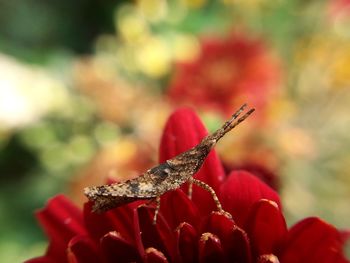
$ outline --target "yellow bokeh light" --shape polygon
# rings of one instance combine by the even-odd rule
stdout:
[[[118,163],[124,163],[130,160],[135,155],[137,151],[137,147],[134,141],[130,138],[124,138],[117,143],[113,145],[109,148],[109,153],[112,158]]]
[[[305,130],[298,128],[290,128],[279,135],[278,142],[279,140],[279,144],[284,151],[285,152],[293,156],[300,156],[312,158],[316,153],[315,144],[313,139],[311,135]]]
[[[168,9],[168,6],[167,1],[163,0],[137,0],[137,5],[140,11],[148,20],[155,21],[161,20],[162,18],[166,17]]]
[[[171,53],[169,48],[166,43],[162,39],[156,38],[150,38],[144,44],[137,52],[137,57],[136,57],[140,70],[145,74],[151,77],[157,78],[163,76],[170,70],[171,60]]]
[[[147,36],[149,31],[147,23],[144,18],[133,6],[125,5],[117,12],[116,17],[116,26],[122,38],[126,41],[131,43],[135,43],[143,40]]]
[[[207,2],[207,0],[185,0],[186,5],[191,8],[199,8],[204,6]]]
[[[194,36],[188,35],[182,35],[180,34],[175,37],[174,44],[174,59],[178,61],[188,61],[193,60],[198,57],[200,51],[200,47],[198,41]]]

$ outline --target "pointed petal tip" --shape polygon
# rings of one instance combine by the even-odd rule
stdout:
[[[153,263],[167,263],[168,261],[164,254],[160,251],[155,248],[151,247],[150,247],[145,250],[146,256],[146,262]]]
[[[123,237],[119,232],[115,231],[110,231],[101,238],[101,248],[105,256],[108,260],[108,262],[140,262],[141,258],[139,253],[134,245]]]
[[[257,263],[280,263],[280,262],[277,256],[276,256],[272,254],[264,254],[266,255],[262,255],[258,257]]]
[[[199,262],[224,262],[224,254],[221,242],[219,238],[215,235],[211,233],[207,232],[206,232],[201,235],[201,236],[199,240],[199,248],[198,254],[199,252]]]
[[[268,254],[275,253],[280,245],[284,240],[287,234],[287,226],[283,215],[276,202],[266,199],[262,199],[253,204],[247,217],[245,228],[247,231],[251,240],[251,244],[253,249],[253,253],[257,255]]]

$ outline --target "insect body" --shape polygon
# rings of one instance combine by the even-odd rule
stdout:
[[[88,187],[84,189],[84,193],[90,200],[94,202],[93,211],[98,212],[102,212],[118,206],[138,200],[148,199],[152,199],[156,201],[156,209],[154,217],[155,224],[160,204],[160,196],[166,192],[180,187],[183,183],[188,182],[190,183],[189,195],[191,195],[192,184],[195,184],[210,192],[217,206],[218,211],[229,216],[222,208],[214,190],[208,185],[198,180],[193,178],[194,174],[199,170],[210,151],[216,144],[227,132],[231,130],[248,117],[255,109],[251,109],[238,119],[246,107],[245,103],[223,126],[212,134],[206,136],[199,144],[188,150],[172,158],[157,166],[150,169],[140,176],[134,179],[123,182],[107,185]]]

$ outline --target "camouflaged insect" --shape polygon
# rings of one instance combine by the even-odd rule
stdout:
[[[160,204],[160,196],[169,191],[178,188],[185,182],[189,182],[189,196],[191,196],[192,190],[192,184],[195,184],[210,192],[217,206],[218,211],[229,216],[223,209],[213,189],[208,185],[203,182],[192,178],[201,167],[210,150],[215,146],[218,140],[244,120],[255,110],[253,109],[248,110],[242,117],[238,118],[246,107],[245,103],[237,112],[233,114],[231,119],[226,122],[223,126],[212,134],[207,136],[196,146],[172,158],[157,166],[150,169],[137,178],[118,183],[107,185],[88,187],[84,189],[84,193],[90,201],[94,201],[93,212],[101,212],[138,200],[150,199],[156,201],[156,207],[154,219],[155,224]]]

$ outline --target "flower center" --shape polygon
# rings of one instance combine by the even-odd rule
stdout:
[[[208,80],[208,82],[215,90],[226,91],[236,79],[237,78],[239,69],[238,69],[237,65],[234,61],[224,58],[222,58],[217,60],[212,63],[207,64],[204,68],[203,73],[203,77]]]

